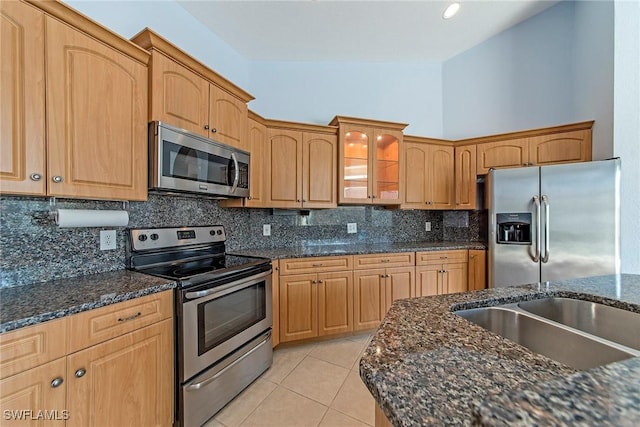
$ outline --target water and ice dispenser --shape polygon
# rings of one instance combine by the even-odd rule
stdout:
[[[532,217],[532,213],[496,213],[497,227],[497,244],[511,244],[530,245],[532,242],[532,231],[531,227]]]

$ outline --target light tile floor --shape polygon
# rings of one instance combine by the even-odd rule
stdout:
[[[338,339],[283,347],[274,349],[273,366],[219,412],[205,427],[270,426],[365,427],[374,425],[374,400],[359,377],[358,368],[360,357],[371,337],[370,333]]]

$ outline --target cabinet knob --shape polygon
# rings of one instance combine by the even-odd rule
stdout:
[[[377,197],[374,195],[372,195],[371,198],[374,199]]]
[[[53,176],[52,179],[53,182],[56,183],[62,183],[64,180],[62,176]]]
[[[307,203],[307,200],[303,199],[302,201],[303,203]]]
[[[248,199],[251,200],[252,198],[252,196],[248,196]]]
[[[30,175],[30,179],[34,181],[40,181],[42,179],[42,175],[38,173],[33,173]]]
[[[300,201],[301,203],[301,199],[297,199],[298,204]]]
[[[204,124],[204,129],[207,130],[209,130],[209,126],[207,123],[205,126]]]
[[[51,387],[54,388],[56,388],[63,384],[64,380],[62,379],[64,378],[58,377],[54,379],[53,379],[51,383]]]
[[[460,202],[456,202],[456,205],[460,205]]]
[[[322,284],[323,282],[323,280],[321,280],[317,281],[318,284]]]
[[[211,131],[212,133],[216,133],[217,131],[217,129],[216,128],[212,128]]]
[[[76,370],[74,375],[78,378],[79,378],[83,377],[86,373],[86,369],[82,368],[81,368],[77,370]]]

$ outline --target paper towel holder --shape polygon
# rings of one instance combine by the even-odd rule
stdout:
[[[58,209],[57,205],[56,204],[56,197],[54,196],[49,198],[49,218],[53,221],[57,223]],[[129,210],[130,204],[128,200],[124,200],[123,202],[122,200],[122,208],[123,210],[128,212]]]

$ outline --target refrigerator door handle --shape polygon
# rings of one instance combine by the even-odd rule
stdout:
[[[544,224],[545,235],[544,254],[541,259],[543,263],[547,263],[549,259],[550,253],[549,231],[550,229],[550,205],[549,200],[547,195],[542,195],[541,200],[544,205],[545,209],[545,226]]]
[[[533,195],[533,202],[535,206],[536,210],[536,221],[535,219],[536,231],[535,252],[532,258],[535,263],[540,262],[540,252],[541,230],[541,214],[540,201],[538,195]]]

